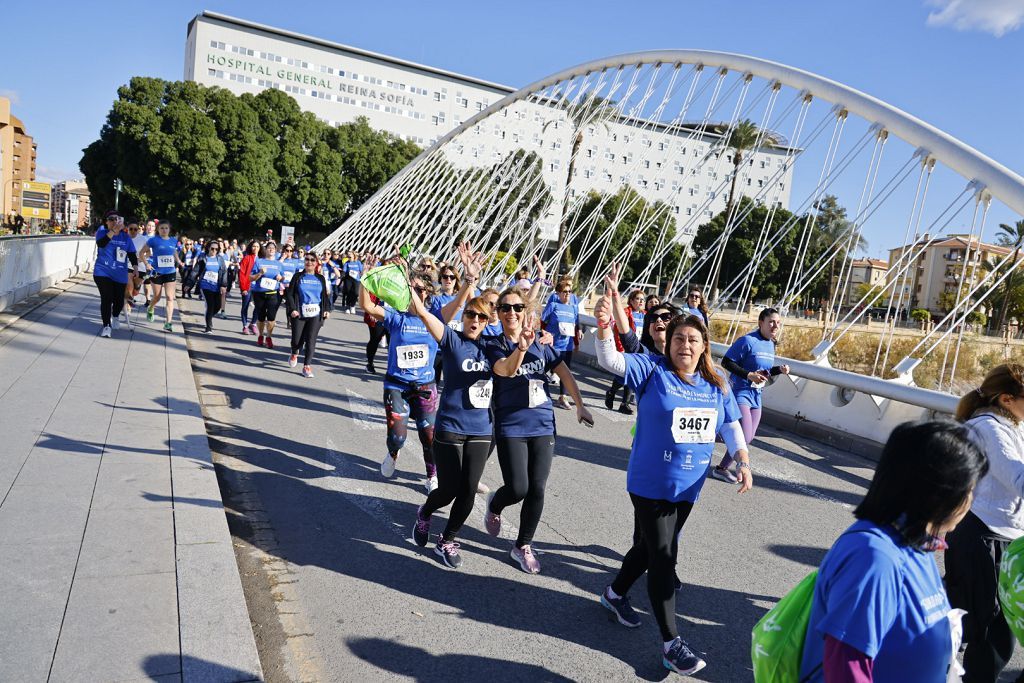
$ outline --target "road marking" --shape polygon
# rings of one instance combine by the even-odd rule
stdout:
[[[349,410],[355,423],[364,431],[386,431],[386,419],[382,414],[383,406],[367,399],[350,389],[346,388]]]

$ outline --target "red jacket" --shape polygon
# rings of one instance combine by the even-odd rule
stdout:
[[[614,319],[611,325],[614,335],[614,340],[617,351],[621,353],[624,351]],[[623,307],[626,313],[631,331],[636,332],[635,321],[633,317],[631,309],[628,304]]]
[[[249,291],[251,287],[251,274],[256,258],[254,254],[246,254],[241,260],[239,266],[239,283],[240,289],[244,292]]]

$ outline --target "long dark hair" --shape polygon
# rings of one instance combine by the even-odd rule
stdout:
[[[660,312],[668,312],[674,316],[678,315],[678,309],[667,303],[661,303],[654,307],[648,312],[644,314],[643,327],[640,334],[640,344],[656,355],[662,355],[662,351],[658,350],[654,340],[649,330],[650,325],[654,323],[656,316]]]
[[[930,539],[929,526],[941,524],[951,519],[968,499],[976,484],[988,471],[988,461],[984,454],[968,437],[968,429],[950,420],[905,422],[894,429],[884,447],[866,496],[853,513],[859,519],[896,527],[908,544],[921,548]]]
[[[690,287],[687,292],[688,293],[696,292],[700,297],[700,302],[697,308],[700,310],[703,315],[705,320],[709,320],[710,318],[705,297],[704,296],[702,291],[697,287]],[[687,296],[687,305],[689,305],[689,296]]]
[[[1009,414],[999,405],[999,400],[1002,395],[1007,394],[1013,396],[1024,396],[1024,364],[1014,363],[1008,363],[997,366],[988,372],[979,388],[971,391],[961,398],[956,409],[956,419],[962,422],[971,418],[980,409],[988,407],[1011,420],[1015,425],[1020,421]]]
[[[687,327],[697,330],[701,335],[705,346],[697,365],[697,372],[704,380],[718,388],[724,394],[729,392],[728,385],[725,379],[717,370],[712,360],[710,342],[710,337],[708,329],[701,318],[695,315],[680,315],[673,319],[666,328],[665,360],[672,369],[679,372],[671,357],[671,346],[674,333],[679,327]]]

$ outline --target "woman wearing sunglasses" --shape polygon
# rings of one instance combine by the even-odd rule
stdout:
[[[639,289],[633,289],[629,294],[626,306],[622,309],[625,315],[623,319],[628,326],[622,326],[617,322],[613,334],[616,348],[620,353],[624,350],[621,340],[621,336],[625,331],[634,332],[643,329],[645,297],[643,291]],[[633,411],[630,405],[632,398],[632,390],[627,386],[623,385],[617,377],[613,377],[611,385],[605,395],[605,404],[607,409],[611,410],[617,393],[620,387],[623,389],[623,398],[619,408],[619,412],[628,415],[632,415]],[[615,281],[618,281],[618,273],[616,269]],[[616,304],[619,298],[617,292],[615,296]],[[616,321],[620,318],[616,316]]]
[[[522,502],[518,537],[509,554],[525,572],[533,574],[540,572],[540,564],[531,546],[543,509],[545,488],[554,455],[555,418],[547,386],[547,373],[554,372],[569,392],[576,405],[577,417],[580,422],[593,425],[593,418],[583,403],[578,386],[571,372],[562,359],[552,348],[538,344],[536,340],[536,321],[519,289],[509,289],[500,296],[497,309],[504,333],[486,346],[486,353],[495,377],[493,405],[498,457],[505,484],[488,497],[485,518],[486,530],[493,536],[499,535],[503,508]]]
[[[415,422],[422,447],[426,474],[425,488],[429,494],[437,488],[438,482],[432,451],[438,398],[434,372],[434,362],[438,349],[437,342],[417,315],[407,312],[400,312],[374,302],[368,290],[360,286],[359,297],[360,307],[386,329],[389,335],[388,359],[383,398],[387,422],[387,453],[381,462],[381,474],[387,478],[394,476],[397,460],[407,438],[407,423],[410,415]],[[410,283],[414,295],[424,307],[428,298],[433,292],[433,283],[428,272],[417,270],[410,275]]]
[[[440,353],[448,370],[448,376],[441,394],[435,429],[433,455],[437,470],[438,486],[417,511],[412,534],[415,542],[423,548],[428,541],[432,513],[452,503],[448,522],[444,531],[438,538],[434,551],[449,568],[459,568],[462,561],[455,538],[473,508],[479,482],[489,455],[493,428],[490,410],[493,383],[490,365],[485,355],[481,337],[490,315],[488,304],[478,296],[466,302],[461,314],[461,327],[457,329],[445,324],[427,309],[418,296],[413,296],[410,310],[422,320],[433,339],[439,343]],[[482,264],[482,254],[471,255],[465,259],[467,292],[478,279]],[[461,256],[465,245],[459,248]]]
[[[697,288],[691,288],[688,293],[685,310],[686,314],[698,316],[704,321],[705,326],[709,326],[709,315],[706,302],[701,291]]]
[[[290,367],[297,366],[299,350],[305,349],[304,362],[302,373],[304,377],[313,378],[311,365],[319,332],[323,323],[329,316],[331,305],[328,287],[322,274],[316,273],[319,262],[315,254],[311,252],[306,254],[303,260],[304,270],[291,278],[285,293],[287,315],[291,321],[291,354],[289,360]]]
[[[555,293],[557,298],[548,302],[540,318],[545,330],[552,333],[554,340],[553,347],[567,368],[571,368],[573,353],[579,333],[579,313],[578,306],[573,304],[571,300],[575,295],[572,291],[571,281],[560,280]],[[571,407],[565,395],[565,385],[560,383],[558,399],[554,402],[555,406],[566,410]]]
[[[220,252],[220,243],[216,240],[209,240],[205,254],[199,258],[195,265],[195,274],[206,303],[204,333],[211,333],[214,315],[221,309],[222,299],[222,288],[226,287],[227,275],[227,264]]]

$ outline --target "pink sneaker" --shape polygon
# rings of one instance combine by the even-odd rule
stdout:
[[[257,334],[257,327],[255,323],[251,323],[249,326],[249,332],[252,336]]]
[[[496,492],[492,492],[486,497],[484,520],[486,531],[491,535],[496,537],[499,536],[501,529],[501,516],[491,512],[491,502]]]
[[[244,326],[242,328],[241,334],[244,335],[251,335],[252,333],[249,328],[250,327]]]
[[[521,549],[513,545],[510,555],[513,560],[517,561],[524,572],[532,574],[536,574],[540,572],[540,564],[535,555],[530,545],[524,545]]]
[[[311,366],[304,366],[302,371],[302,375],[307,378],[313,378],[314,376]]]
[[[296,354],[292,354],[289,359],[289,366],[293,368],[297,366],[297,363],[298,357]]]

